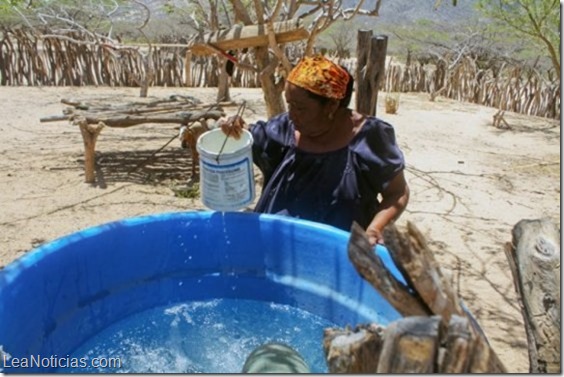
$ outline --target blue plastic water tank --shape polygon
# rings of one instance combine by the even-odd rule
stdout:
[[[250,213],[180,212],[132,218],[86,229],[46,244],[28,253],[0,271],[0,347],[12,357],[28,357],[32,355],[68,355],[82,343],[110,325],[133,314],[156,306],[185,301],[221,298],[235,298],[261,300],[291,305],[325,318],[340,326],[371,322],[387,323],[401,317],[373,288],[360,277],[348,259],[347,253],[348,233],[329,226],[290,218]],[[378,246],[377,251],[391,271],[398,274],[384,247]],[[41,368],[24,372],[48,371]]]

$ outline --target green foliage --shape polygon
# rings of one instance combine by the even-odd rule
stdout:
[[[442,0],[436,0],[435,4],[435,8],[437,8],[442,4]],[[452,4],[453,6],[457,6],[457,0],[452,0]]]
[[[316,47],[320,49],[335,52],[340,57],[345,58],[355,54],[357,31],[355,27],[350,25],[354,25],[354,21],[345,21],[339,20],[332,24],[322,33],[318,37],[316,41]]]
[[[190,199],[197,199],[201,196],[200,195],[199,183],[194,183],[192,184],[187,186],[177,187],[173,187],[171,188],[173,191],[176,197]]]
[[[559,51],[560,41],[560,4],[558,0],[479,0],[477,7],[482,14],[494,21],[489,28],[500,35],[513,33],[532,42],[530,46],[534,54],[549,56],[555,69],[560,73],[560,55]]]
[[[460,23],[448,24],[438,21],[434,21],[426,19],[420,19],[408,24],[384,24],[380,27],[380,31],[384,34],[390,35],[390,39],[388,43],[388,54],[396,56],[405,56],[408,50],[417,55],[433,53],[441,54],[450,49],[454,49],[456,45],[473,33],[478,24],[475,20],[470,20],[466,23]]]

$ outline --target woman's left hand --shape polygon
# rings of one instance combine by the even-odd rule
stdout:
[[[409,198],[409,188],[406,183],[403,171],[400,171],[388,184],[385,190],[381,193],[382,197],[379,207],[379,211],[365,231],[372,246],[379,244],[384,244],[383,230],[387,224],[391,223],[399,217],[407,205]]]
[[[381,230],[380,230],[376,228],[370,227],[366,230],[366,234],[369,240],[371,246],[375,246],[377,244],[384,244],[384,238],[382,233]]]

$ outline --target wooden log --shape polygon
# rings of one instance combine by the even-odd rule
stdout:
[[[216,120],[220,117],[225,115],[224,110],[200,111],[201,106],[187,108],[184,112],[181,107],[171,108],[147,109],[132,109],[128,111],[86,112],[79,112],[72,110],[65,111],[65,115],[44,117],[39,120],[43,123],[70,120],[77,116],[84,117],[88,124],[95,124],[99,122],[107,122],[106,126],[113,127],[128,127],[146,123],[171,123],[182,124],[193,120],[204,119],[212,119]]]
[[[222,111],[221,107],[215,104],[207,105],[198,105],[182,103],[174,104],[176,103],[171,103],[171,104],[153,107],[143,106],[136,106],[115,108],[111,107],[102,110],[82,111],[72,111],[69,113],[74,113],[92,117],[105,117],[103,118],[117,117],[125,115],[144,115],[149,116],[154,115],[173,114],[178,112],[195,111],[206,109],[210,109],[210,111]]]
[[[473,343],[467,348],[472,349],[476,348],[478,353],[475,360],[458,365],[452,359],[445,364],[444,368],[456,370],[461,369],[467,365],[477,371],[484,370],[496,372],[505,372],[505,368],[495,353],[489,346],[482,330],[468,312],[462,308],[455,292],[450,289],[449,283],[440,272],[440,267],[429,250],[423,237],[413,224],[409,224],[407,233],[399,232],[393,223],[384,229],[384,235],[388,249],[398,268],[407,282],[408,288],[401,285],[394,279],[376,255],[368,242],[365,232],[358,224],[354,223],[351,229],[351,234],[348,248],[351,261],[361,276],[377,289],[388,302],[404,315],[426,316],[433,315],[442,322],[442,326],[446,327],[455,317],[466,317]],[[419,310],[424,314],[406,314],[410,311]],[[424,368],[423,364],[418,364],[412,368]],[[383,370],[393,369],[393,366],[387,366]],[[406,307],[407,304],[414,308]]]
[[[85,114],[84,116],[88,124],[96,124],[102,122],[108,127],[125,128],[147,123],[168,124],[185,124],[202,119],[212,119],[216,120],[225,115],[224,111],[193,111],[181,112],[169,115],[143,116],[145,115],[118,115],[110,117],[98,116],[95,114]]]
[[[181,111],[198,110],[211,107],[208,105],[204,104],[178,103],[165,104],[165,105],[150,107],[139,107],[141,106],[132,107],[129,109],[125,108],[119,111],[112,110],[107,113],[118,113],[135,115],[142,114],[167,113]],[[213,106],[217,111],[221,111],[220,105]]]
[[[502,373],[506,372],[502,365],[498,363],[495,355],[483,337],[473,331],[468,318],[453,315],[448,325],[444,328],[441,316],[418,316],[403,318],[393,322],[386,328],[376,324],[362,324],[353,329],[325,329],[323,345],[327,363],[330,373],[471,373]]]
[[[57,116],[51,116],[39,118],[41,123],[54,122],[68,120],[69,120],[69,116],[67,115],[55,115]]]
[[[389,325],[384,332],[384,340],[380,356],[376,373],[431,373],[435,371],[434,367],[438,355],[439,343],[439,326],[441,318],[437,316],[431,317],[411,317],[396,321]]]
[[[330,373],[375,373],[377,369],[380,354],[382,348],[384,327],[374,324],[365,324],[357,326],[354,330],[348,329],[339,329],[333,328],[325,329],[323,345],[328,368]]]
[[[218,31],[207,33],[202,37],[196,36],[188,43],[188,47],[194,55],[209,55],[217,52],[213,47],[209,47],[209,44],[224,51],[241,49],[245,48],[264,47],[269,45],[268,35],[265,25],[250,25],[244,26],[239,24],[227,29],[223,29]],[[273,25],[277,43],[285,43],[297,41],[308,38],[309,34],[305,28],[301,19],[298,18],[285,21],[275,22]]]
[[[472,332],[470,331],[468,318],[452,315],[443,341],[445,351],[439,366],[438,373],[467,373],[471,362],[472,348]]]
[[[548,218],[536,220],[522,220],[515,225],[512,231],[513,240],[511,244],[507,244],[505,251],[512,273],[524,320],[527,337],[531,373],[560,373],[561,369],[560,353],[561,349],[560,342],[560,315],[561,311],[560,292],[560,232],[557,226]]]
[[[404,286],[393,277],[378,256],[374,253],[373,249],[370,245],[363,229],[357,224],[353,222],[348,247],[348,254],[349,258],[361,276],[366,280],[399,312],[405,316],[421,316],[431,314],[430,310],[416,297],[409,292],[408,288]]]
[[[384,237],[391,255],[396,264],[410,284],[416,291],[433,314],[440,315],[448,323],[452,314],[464,315],[457,297],[450,283],[441,272],[439,263],[435,259],[422,234],[412,223],[407,222],[407,231],[403,234],[392,224],[384,229]]]
[[[167,104],[178,105],[176,104],[185,105],[202,105],[201,101],[195,97],[184,95],[173,94],[168,97],[149,101],[130,102],[118,105],[105,103],[101,104],[89,103],[73,99],[69,99],[65,98],[61,99],[61,103],[69,105],[81,110],[92,110],[94,111],[111,110],[117,111],[130,109],[136,107],[143,107],[152,108]],[[212,104],[205,104],[201,106],[207,107]],[[222,103],[218,103],[219,106]]]

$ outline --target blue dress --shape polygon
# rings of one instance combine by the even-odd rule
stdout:
[[[403,155],[396,142],[394,130],[391,125],[375,117],[369,117],[349,145],[334,151],[323,153],[312,153],[303,151],[297,148],[294,133],[294,126],[287,113],[272,118],[268,122],[260,121],[249,127],[254,139],[253,150],[253,161],[264,174],[264,184],[262,193],[254,211],[260,213],[283,214],[298,218],[324,223],[349,231],[354,220],[365,229],[369,225],[378,210],[378,194],[382,192],[393,177],[405,167]]]

